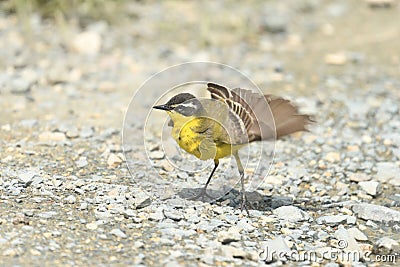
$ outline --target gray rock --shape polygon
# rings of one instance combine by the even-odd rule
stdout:
[[[38,137],[39,137],[39,142],[40,140],[43,144],[51,146],[55,146],[60,143],[60,144],[65,143],[66,139],[66,137],[64,133],[60,132],[52,132],[46,131],[41,133],[40,133]]]
[[[375,176],[378,181],[385,182],[389,181],[391,179],[398,177],[400,174],[400,167],[396,164],[393,162],[378,162],[376,165],[377,173]]]
[[[52,218],[52,217],[57,215],[57,212],[53,211],[49,211],[45,212],[42,212],[37,215],[41,218],[47,219]]]
[[[389,237],[383,237],[378,240],[377,240],[376,244],[375,244],[378,250],[382,252],[390,253],[399,249],[400,247],[399,243]]]
[[[361,181],[363,182],[359,182],[359,186],[368,194],[374,196],[375,196],[381,193],[382,189],[380,183],[376,181]]]
[[[132,220],[134,223],[140,223],[145,219],[138,217],[133,217]]]
[[[76,197],[74,195],[70,195],[68,196],[64,199],[66,203],[73,204],[76,202]]]
[[[134,247],[139,248],[144,248],[144,243],[140,241],[135,241],[134,243]]]
[[[306,212],[294,206],[283,206],[274,210],[273,213],[280,219],[292,222],[296,222],[308,220],[310,217]]]
[[[80,158],[76,161],[75,162],[75,163],[78,168],[82,168],[88,165],[88,162],[86,157],[78,157]]]
[[[366,222],[366,226],[368,226],[376,230],[380,228],[378,224],[377,224],[371,220],[369,220]]]
[[[287,28],[287,25],[288,21],[286,16],[277,14],[267,14],[264,18],[261,24],[262,29],[268,32],[273,33],[282,33],[286,32]]]
[[[183,219],[184,217],[181,213],[176,210],[172,209],[168,209],[170,210],[164,210],[164,213],[165,217],[171,219],[175,221],[179,221]]]
[[[235,224],[238,220],[238,216],[237,215],[227,214],[225,218],[226,221],[231,224]],[[252,213],[253,215],[253,212]]]
[[[103,211],[97,210],[95,210],[94,214],[97,219],[106,220],[113,217],[115,216],[108,210]]]
[[[392,7],[395,3],[395,1],[393,0],[366,0],[366,1],[371,8],[388,8]]]
[[[32,84],[31,83],[30,81],[25,80],[21,77],[19,77],[14,79],[13,79],[10,86],[11,86],[11,93],[17,94],[21,94],[29,92]]]
[[[181,267],[185,266],[181,264],[177,261],[175,260],[171,260],[169,261],[164,265],[162,266],[169,267]]]
[[[242,258],[242,259],[246,258],[246,253],[243,249],[237,248],[233,246],[229,245],[223,245],[222,247],[221,245],[220,251],[221,255],[228,258]]]
[[[340,228],[336,231],[335,232],[335,236],[338,240],[338,245],[339,249],[343,249],[345,251],[360,251],[360,248],[357,242],[353,236],[343,227],[338,227]]]
[[[240,241],[241,239],[240,230],[235,226],[231,226],[226,232],[225,230],[218,232],[217,237],[218,235],[218,241],[222,243],[223,244],[228,244],[232,242]]]
[[[123,213],[126,218],[128,218],[133,217],[137,215],[137,212],[131,209],[125,209]]]
[[[25,119],[20,121],[19,125],[26,128],[32,128],[38,125],[38,120],[34,119]]]
[[[28,170],[24,170],[19,172],[18,177],[22,182],[27,183],[32,183],[32,181],[35,176],[40,176],[39,171],[32,169]]]
[[[187,172],[178,172],[177,176],[179,176],[177,177],[184,180],[188,179],[189,176]]]
[[[108,158],[107,160],[107,164],[110,168],[114,168],[119,166],[123,161],[119,156],[113,153],[111,153]]]
[[[400,212],[386,207],[373,204],[363,203],[359,203],[361,204],[356,204],[352,206],[352,210],[356,213],[357,217],[367,220],[379,221],[380,222],[400,222]]]
[[[350,181],[359,182],[364,181],[368,181],[372,179],[372,177],[371,176],[364,173],[352,173],[349,177]]]
[[[343,2],[335,2],[329,5],[328,5],[327,9],[327,13],[331,16],[336,18],[341,16],[345,14],[347,10],[347,5],[343,4]]]
[[[138,192],[133,196],[135,197],[134,201],[135,203],[136,209],[141,209],[150,205],[151,204],[151,200],[147,194],[143,192]]]
[[[398,177],[395,177],[391,179],[390,179],[388,183],[395,186],[399,187],[400,185],[400,176],[396,176]]]
[[[127,238],[127,236],[121,229],[117,228],[112,230],[111,229],[110,234],[111,234],[118,237],[123,238]]]
[[[10,248],[4,249],[4,251],[2,253],[3,256],[7,256],[12,257],[17,256],[23,254],[24,251],[23,250],[21,247],[17,247],[15,248]]]
[[[98,228],[98,224],[94,222],[90,223],[88,223],[86,224],[86,228],[90,230],[96,230]]]
[[[318,240],[324,241],[326,240],[331,236],[325,231],[321,230],[320,229],[317,233]]]
[[[323,216],[316,219],[316,220],[318,224],[331,224],[335,225],[343,223],[345,221],[347,221],[348,215],[326,215],[328,216]]]
[[[159,243],[163,245],[171,246],[175,245],[175,241],[170,238],[160,238]]]
[[[165,155],[164,156],[164,152],[160,151],[154,151],[150,152],[150,155],[149,155],[151,159],[163,159]]]
[[[94,31],[90,31],[88,30],[78,34],[73,38],[72,39],[71,43],[71,47],[77,52],[81,54],[94,55],[98,54],[101,48],[102,44],[102,39],[100,34]]]
[[[213,211],[217,214],[219,214],[219,215],[224,213],[224,209],[221,207],[216,207],[212,209],[214,210]]]
[[[196,234],[196,231],[191,229],[183,229],[171,228],[167,228],[165,229],[161,229],[161,232],[166,235],[173,236],[177,236],[181,238],[186,238],[192,236]]]
[[[262,242],[261,247],[259,254],[260,259],[261,259],[267,262],[271,262],[279,260],[283,260],[278,258],[278,254],[279,251],[280,253],[279,254],[284,253],[290,253],[290,248],[284,238],[280,237],[275,238],[275,239]]]
[[[89,138],[93,136],[94,132],[94,131],[93,127],[85,126],[83,127],[82,127],[79,135],[83,138]]]
[[[79,132],[77,128],[69,130],[65,133],[66,135],[66,137],[71,139],[74,138],[78,138],[79,136]]]
[[[52,236],[59,237],[63,234],[59,231],[55,230],[56,231],[52,231]]]
[[[247,218],[243,218],[245,219],[241,219],[237,224],[237,228],[238,226],[239,230],[242,230],[249,233],[254,231],[256,228],[252,225],[249,223]]]
[[[156,221],[160,221],[164,219],[164,215],[162,211],[160,210],[149,214],[149,220]]]
[[[348,233],[355,239],[359,241],[367,241],[368,239],[368,237],[361,231],[357,228],[356,227],[352,227],[352,228],[347,229]]]
[[[208,232],[211,232],[218,228],[222,226],[229,226],[228,224],[223,222],[223,221],[215,219],[211,219],[213,220],[207,221],[204,220],[197,224],[197,229]]]
[[[346,219],[347,223],[348,224],[356,224],[356,222],[357,218],[354,216],[347,216],[347,221]]]

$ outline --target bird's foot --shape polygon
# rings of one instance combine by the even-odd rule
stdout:
[[[243,189],[241,193],[242,194],[241,211],[242,213],[244,209],[249,217],[250,215],[249,211],[247,207],[248,205],[251,209],[252,207],[250,203],[249,203],[247,199],[246,193]]]

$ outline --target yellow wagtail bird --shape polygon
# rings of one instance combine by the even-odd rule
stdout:
[[[241,209],[245,208],[248,214],[246,203],[246,197],[244,185],[244,170],[238,154],[239,149],[250,142],[268,140],[281,137],[295,132],[307,130],[306,125],[312,122],[310,115],[298,114],[297,109],[290,101],[282,98],[258,94],[248,90],[238,88],[231,90],[218,84],[208,83],[208,90],[211,94],[211,99],[199,99],[189,93],[181,93],[171,98],[166,104],[154,106],[155,109],[165,110],[171,118],[169,125],[173,127],[171,135],[182,149],[202,160],[214,159],[214,167],[201,193],[192,199],[197,199],[205,195],[209,197],[206,192],[207,187],[219,164],[219,159],[233,155],[236,161],[241,181],[242,202]]]

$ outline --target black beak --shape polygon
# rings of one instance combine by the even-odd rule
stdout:
[[[169,111],[173,109],[172,107],[166,104],[161,105],[153,106],[154,109],[158,109],[162,110]]]

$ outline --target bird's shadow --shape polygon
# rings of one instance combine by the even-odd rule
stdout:
[[[278,196],[269,196],[261,194],[255,191],[250,192],[246,192],[247,204],[249,209],[257,210],[262,211],[270,211],[279,207],[289,205],[293,205],[294,201],[292,197]],[[224,194],[224,192],[220,190],[207,189],[207,195],[194,200],[199,201],[206,203],[214,203],[223,205],[227,205],[236,208],[241,208],[241,192],[235,189],[232,189]],[[185,199],[190,199],[197,195],[201,193],[202,188],[183,188],[178,194],[179,197]]]

